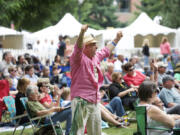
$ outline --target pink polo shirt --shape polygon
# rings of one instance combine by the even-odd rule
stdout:
[[[82,48],[78,48],[77,43],[74,48],[73,54],[72,54],[70,58],[71,74],[72,78],[71,85],[71,100],[76,97],[80,97],[92,103],[96,103],[100,101],[100,97],[99,88],[102,84],[103,82],[103,75],[100,69],[100,62],[105,58],[109,56],[110,52],[108,48],[106,47],[105,47],[101,50],[95,53],[97,54],[91,59],[89,58],[83,53],[83,49]],[[94,69],[94,65],[97,69],[98,77],[98,81],[95,80],[97,80],[95,76]]]
[[[160,48],[161,54],[170,54],[170,46],[169,42],[167,42],[165,43],[160,45]]]

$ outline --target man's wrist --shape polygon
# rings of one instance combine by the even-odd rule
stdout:
[[[117,44],[113,41],[112,40],[111,44],[116,47]]]

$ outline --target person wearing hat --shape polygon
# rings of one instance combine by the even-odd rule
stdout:
[[[162,100],[165,105],[165,106],[170,107],[172,107],[178,104],[180,104],[180,95],[177,90],[177,89],[174,88],[174,83],[175,85],[174,78],[172,76],[168,75],[166,75],[165,77],[164,75],[162,82],[163,80],[163,87],[161,91],[160,92],[159,96],[161,100]]]
[[[163,78],[166,74],[166,70],[167,64],[166,64],[163,62],[159,62],[157,63],[158,69],[158,86],[161,87],[163,86],[162,78],[163,80]]]
[[[84,36],[88,28],[88,25],[83,25],[82,27],[72,54],[70,58],[71,74],[72,78],[71,89],[71,96],[72,104],[71,102],[72,114],[73,118],[71,130],[71,135],[83,135],[84,133],[84,128],[86,124],[87,128],[88,135],[101,135],[101,124],[100,101],[100,97],[99,88],[103,82],[103,75],[100,69],[100,63],[104,58],[108,57],[115,47],[120,39],[123,37],[122,32],[119,31],[116,36],[116,37],[112,42],[102,49],[100,51],[96,52],[97,48],[97,44],[96,46],[97,41],[95,39],[92,35]]]

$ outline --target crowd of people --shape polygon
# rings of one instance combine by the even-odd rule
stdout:
[[[149,40],[145,39],[143,43],[142,53],[143,55],[143,61],[136,56],[132,56],[131,58],[124,58],[124,54],[118,54],[117,58],[112,52],[123,35],[121,31],[119,31],[114,39],[110,43],[100,50],[98,51],[97,42],[92,35],[84,36],[88,28],[88,25],[83,25],[77,40],[74,46],[71,45],[69,40],[64,41],[62,36],[59,36],[59,42],[56,49],[52,52],[56,54],[53,63],[42,64],[38,57],[39,56],[32,56],[29,54],[20,55],[16,58],[12,56],[11,52],[3,52],[3,58],[0,62],[0,94],[1,99],[0,118],[3,114],[3,110],[7,109],[3,104],[3,97],[10,95],[15,99],[16,112],[16,116],[26,113],[24,108],[20,101],[20,97],[27,97],[28,101],[27,104],[30,110],[32,116],[40,116],[52,113],[52,120],[55,124],[58,121],[66,121],[66,135],[83,135],[86,127],[88,135],[101,135],[101,124],[102,120],[108,122],[117,127],[124,127],[129,125],[123,117],[126,115],[126,108],[134,110],[134,103],[139,97],[140,101],[139,106],[146,106],[147,108],[148,125],[171,127],[179,127],[180,114],[180,110],[179,106],[180,102],[180,52],[177,50],[171,50],[168,40],[164,37],[160,46],[161,50],[161,55],[156,58],[151,58]],[[20,124],[28,122],[28,117],[24,117],[20,122]],[[161,132],[149,131],[151,135],[162,134]],[[50,119],[45,119],[43,123],[48,123]],[[159,122],[162,124],[153,124]]]

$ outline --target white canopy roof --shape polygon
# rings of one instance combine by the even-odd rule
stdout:
[[[170,33],[174,33],[177,31],[174,29],[172,29],[158,24],[153,21],[146,13],[142,12],[136,20],[130,25],[123,30],[126,32],[134,34],[132,35],[137,35],[139,34],[143,36],[151,34],[154,35],[160,34],[164,34],[166,35]]]
[[[37,32],[33,33],[33,36],[36,37],[45,37],[47,38],[52,37],[56,37],[57,39],[57,36],[61,35],[65,36],[66,35],[70,37],[73,37],[78,35],[81,29],[82,24],[77,21],[70,13],[66,13],[64,17],[55,25],[54,26],[50,26]],[[96,30],[91,28],[88,28],[87,34],[92,34],[97,35],[100,33]]]
[[[112,40],[115,36],[117,32],[117,31],[121,30],[123,33],[123,37],[116,48],[116,49],[117,54],[119,49],[123,49],[134,48],[134,38],[136,35],[140,35],[144,36],[149,35],[154,35],[162,34],[166,35],[170,33],[176,33],[176,30],[174,29],[169,28],[158,24],[154,22],[153,21],[147,14],[143,12],[138,17],[134,22],[125,28],[118,28],[111,30],[102,30],[100,31],[104,34],[103,35],[104,40]]]
[[[21,33],[15,30],[1,26],[0,27],[0,36],[9,35],[17,35],[21,34]]]

